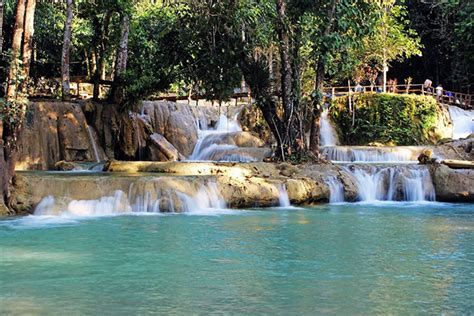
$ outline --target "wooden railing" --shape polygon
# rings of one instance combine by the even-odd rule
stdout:
[[[466,109],[474,109],[474,95],[455,92],[447,90],[443,90],[440,96],[438,96],[434,87],[427,89],[426,90],[422,84],[412,84],[408,85],[387,85],[387,93],[404,94],[408,94],[431,95],[437,99],[441,103],[449,105],[454,105]],[[360,93],[375,93],[383,91],[383,86],[373,85],[375,86],[347,86],[325,87],[323,90],[325,97],[336,97],[348,95],[350,92],[352,95]]]

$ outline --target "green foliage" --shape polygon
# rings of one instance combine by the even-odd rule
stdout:
[[[407,95],[379,94],[368,93],[352,96],[352,103],[355,113],[354,119],[348,105],[348,96],[336,98],[332,103],[330,110],[330,114],[338,129],[342,142],[347,145],[366,145],[372,142],[377,142],[396,145],[414,145],[434,142],[438,139],[433,139],[433,131],[438,121],[438,106],[435,100],[430,96]]]

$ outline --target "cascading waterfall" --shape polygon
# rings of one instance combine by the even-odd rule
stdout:
[[[88,125],[87,128],[88,133],[89,137],[92,147],[95,161],[100,163],[100,159],[96,142],[94,135],[95,131],[94,131],[92,126]]]
[[[338,146],[322,147],[321,149],[323,154],[328,160],[336,162],[417,162],[417,158],[426,147],[409,146],[389,147],[360,147]]]
[[[199,128],[199,138],[197,143],[189,160],[194,161],[212,160],[213,161],[225,161],[246,162],[257,161],[252,157],[238,151],[239,147],[233,144],[229,144],[230,142],[229,138],[231,133],[240,132],[243,130],[237,120],[239,112],[230,119],[224,115],[220,115],[219,121],[217,123],[215,129],[201,129],[202,124],[198,124]]]
[[[474,111],[470,111],[464,110],[456,106],[449,106],[449,110],[450,114],[453,124],[453,139],[457,139],[464,138],[468,137],[470,134],[474,133]]]
[[[341,181],[335,176],[329,176],[326,180],[327,185],[329,186],[330,192],[329,202],[332,203],[339,203],[344,202],[344,187]]]
[[[210,182],[205,185],[201,185],[195,194],[191,195],[177,190],[160,190],[153,195],[149,192],[145,192],[140,194],[134,193],[133,186],[133,182],[130,186],[128,194],[120,190],[115,191],[113,195],[105,196],[95,200],[73,200],[64,205],[51,196],[45,197],[36,207],[34,214],[40,216],[66,215],[73,216],[102,216],[132,213],[159,213],[164,212],[198,214],[212,214],[226,208],[226,203],[221,195],[215,182]]]
[[[381,201],[435,201],[435,192],[430,173],[427,167],[409,167],[373,167],[368,170],[361,168],[345,168],[353,176],[358,188],[358,197],[360,201],[368,202]]]
[[[324,146],[332,146],[337,145],[338,141],[337,140],[337,134],[333,126],[332,125],[328,116],[329,114],[329,109],[326,109],[322,112],[320,120],[321,124],[320,135],[321,145]]]
[[[291,205],[287,190],[286,186],[285,184],[281,184],[279,187],[279,206],[282,207],[290,207]]]

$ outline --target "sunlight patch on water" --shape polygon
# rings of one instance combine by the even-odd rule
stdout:
[[[72,264],[75,262],[80,261],[78,260],[84,256],[73,253],[54,251],[33,250],[28,248],[20,247],[10,247],[2,247],[2,256],[0,256],[0,263],[25,262],[36,262],[40,261],[45,262],[52,262],[57,263]]]

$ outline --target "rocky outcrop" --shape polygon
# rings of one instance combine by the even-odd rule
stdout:
[[[95,157],[94,150],[91,138],[89,134],[86,118],[79,103],[43,101],[29,102],[25,124],[20,136],[19,149],[17,169],[22,170],[28,169],[43,170],[52,169],[57,162],[62,160],[73,161],[96,161]],[[106,159],[105,155],[99,145],[98,149],[101,159]]]
[[[474,135],[471,135],[467,138],[458,140],[446,141],[434,148],[436,155],[445,159],[458,159],[465,160],[474,161]]]
[[[150,135],[148,141],[149,141],[148,148],[150,152],[149,154],[152,161],[175,161],[184,160],[184,158],[174,146],[163,136],[160,134],[154,133]]]
[[[185,156],[189,156],[192,152],[198,139],[197,120],[194,114],[191,110],[190,106],[171,102],[159,101],[144,101],[142,105],[142,111],[144,119],[149,123],[154,133],[160,134],[164,137],[181,153]]]
[[[474,170],[466,169],[452,169],[447,166],[441,164],[433,166],[432,175],[433,182],[435,187],[437,200],[441,201],[464,202],[474,202]]]
[[[302,205],[324,202],[328,201],[330,190],[325,181],[327,174],[340,176],[345,185],[346,200],[354,199],[356,189],[351,181],[346,177],[337,165],[307,165],[295,166],[288,164],[252,163],[241,164],[231,163],[211,163],[142,162],[123,162],[111,161],[105,168],[110,173],[100,174],[81,174],[81,175],[49,173],[42,174],[27,172],[18,173],[19,185],[15,195],[18,213],[32,212],[36,206],[44,197],[49,196],[60,202],[60,207],[67,207],[68,203],[74,200],[92,201],[115,196],[117,191],[122,192],[128,200],[129,204],[144,203],[153,204],[159,200],[161,212],[168,210],[166,204],[172,205],[175,212],[183,209],[176,206],[186,200],[185,196],[201,198],[204,192],[210,199],[217,194],[224,200],[229,208],[265,207],[278,205],[282,187],[286,188],[290,200],[293,204]],[[217,188],[215,192],[206,187],[211,183]],[[147,172],[140,177],[136,177],[136,172]],[[159,173],[155,177],[152,173]]]

